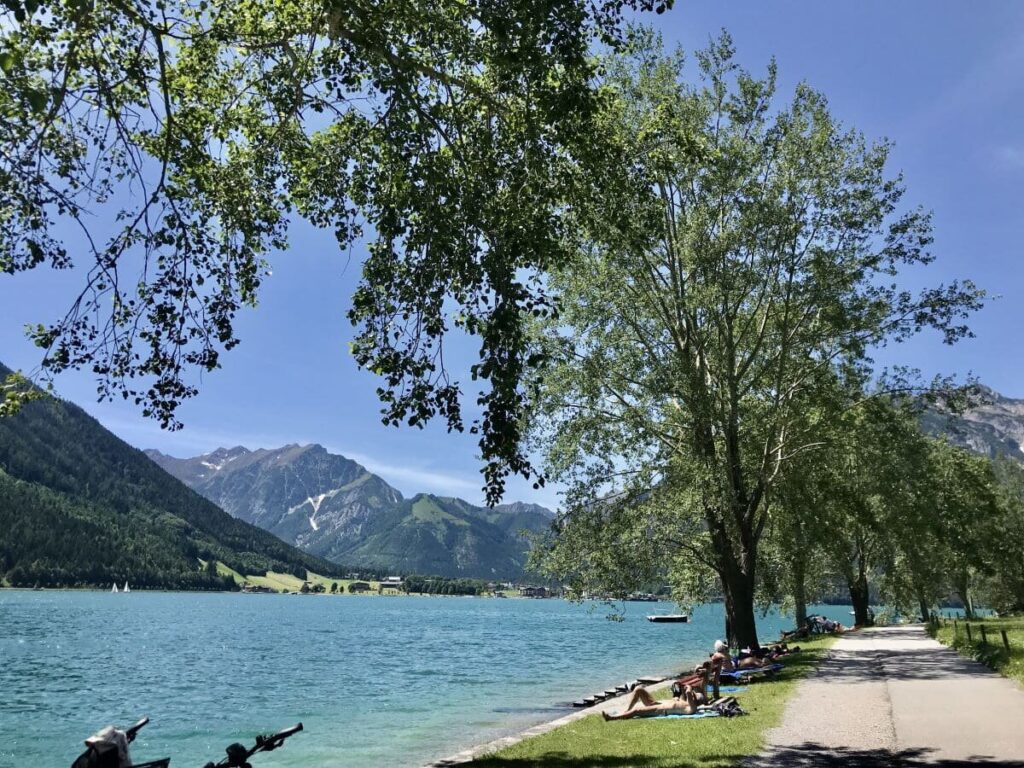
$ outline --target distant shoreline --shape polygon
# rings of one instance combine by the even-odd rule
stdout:
[[[561,600],[565,598],[555,597],[540,598],[515,595],[499,598],[491,594],[479,595],[466,594],[466,595],[417,592],[413,593],[379,593],[372,591],[357,594],[339,593],[263,592],[245,592],[241,590],[211,590],[156,588],[141,587],[131,587],[129,594],[146,593],[190,594],[230,594],[264,596],[289,596],[296,595],[304,597],[331,598],[352,598],[359,597],[388,598],[405,597],[450,598],[454,599],[463,598],[506,600]],[[107,594],[115,594],[109,589],[102,587],[85,586],[79,587],[30,587],[0,586],[0,591],[39,592],[93,592]],[[118,594],[125,594],[119,590]]]

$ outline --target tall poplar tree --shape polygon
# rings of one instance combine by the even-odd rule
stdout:
[[[547,548],[547,566],[585,589],[624,589],[627,583],[669,570],[682,589],[695,586],[691,571],[705,567],[718,576],[732,640],[742,646],[757,644],[754,610],[759,545],[770,519],[773,489],[792,458],[817,447],[820,425],[838,417],[837,381],[867,377],[870,348],[906,339],[925,328],[937,329],[949,344],[969,333],[963,319],[980,305],[982,295],[969,281],[910,292],[897,287],[899,270],[932,262],[930,218],[923,210],[902,208],[902,179],[887,172],[888,144],[871,144],[833,119],[823,95],[802,84],[784,105],[776,94],[774,62],[760,80],[737,67],[727,34],[698,54],[700,82],[686,83],[681,55],[666,55],[655,37],[638,32],[630,51],[604,61],[608,99],[601,130],[616,137],[588,204],[575,211],[584,234],[572,262],[553,270],[550,287],[558,297],[559,315],[538,328],[538,353],[550,360],[537,396],[538,439],[546,447],[551,475],[570,486],[564,513]]]

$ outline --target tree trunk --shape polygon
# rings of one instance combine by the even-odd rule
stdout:
[[[728,577],[723,576],[722,583],[725,598],[726,624],[728,631],[727,641],[733,651],[748,647],[752,649],[759,649],[755,617],[753,574],[744,573],[739,567],[734,567]]]
[[[805,566],[802,555],[795,555],[793,563],[793,592],[794,608],[796,628],[801,628],[807,625],[807,606],[806,601]]]
[[[868,584],[865,572],[861,569],[856,578],[850,581],[849,586],[851,600],[854,610],[854,622],[856,626],[862,627],[871,626],[871,621],[869,611],[869,593]]]
[[[965,615],[965,619],[975,619],[974,612],[973,603],[970,592],[970,574],[966,569],[960,571],[956,576],[954,585],[963,602]]]
[[[919,593],[918,597],[919,601],[919,604],[922,620],[927,623],[930,619],[931,615],[930,606],[928,602],[923,595]]]

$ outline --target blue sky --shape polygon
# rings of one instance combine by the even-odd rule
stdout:
[[[896,143],[891,166],[905,172],[910,201],[934,210],[938,262],[926,271],[930,282],[968,276],[997,296],[971,323],[978,337],[950,348],[930,334],[878,355],[880,363],[912,365],[927,374],[972,372],[1005,395],[1024,397],[1024,361],[1018,342],[1024,286],[1021,252],[1024,230],[1024,3],[1011,1],[970,3],[917,0],[827,3],[816,0],[726,2],[677,0],[677,8],[651,20],[669,40],[692,52],[725,27],[733,36],[742,65],[759,73],[773,54],[778,62],[782,95],[803,79],[826,94],[838,118],[874,138],[887,137]],[[361,250],[340,254],[331,235],[300,226],[293,230],[291,250],[271,256],[273,275],[264,285],[259,308],[242,316],[237,328],[244,343],[223,358],[223,369],[203,377],[200,396],[180,409],[185,430],[168,434],[123,403],[95,403],[95,385],[88,374],[68,374],[57,380],[58,393],[78,403],[130,443],[184,457],[222,446],[272,447],[288,443],[318,442],[363,463],[407,494],[424,491],[481,499],[474,438],[431,428],[423,431],[387,428],[379,424],[375,377],[357,370],[346,352],[352,330],[344,317],[360,270]],[[24,323],[52,321],[67,307],[74,286],[69,276],[42,271],[12,277],[0,274],[0,361],[30,371],[38,362],[38,352],[21,335]],[[524,482],[512,482],[508,498],[556,505],[553,488],[535,492]]]

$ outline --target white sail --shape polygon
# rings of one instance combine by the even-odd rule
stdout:
[[[117,585],[115,584],[117,583],[113,584],[111,592],[114,593],[118,593],[119,591]]]
[[[128,581],[126,581],[123,591],[123,592],[127,593],[131,591],[129,587]]]

